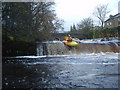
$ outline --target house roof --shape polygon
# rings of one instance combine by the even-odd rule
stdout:
[[[115,18],[116,18],[120,17],[120,13],[117,14],[112,16],[108,19],[104,22],[114,19]]]

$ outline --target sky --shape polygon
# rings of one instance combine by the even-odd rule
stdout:
[[[54,0],[56,4],[55,7],[56,13],[58,17],[59,18],[64,20],[64,31],[68,31],[70,30],[70,26],[74,24],[77,24],[78,23],[85,18],[91,17],[95,22],[96,24],[98,20],[97,19],[93,14],[95,7],[99,5],[108,4],[108,10],[111,12],[107,15],[109,16],[110,15],[114,15],[118,13],[118,3],[120,0]]]

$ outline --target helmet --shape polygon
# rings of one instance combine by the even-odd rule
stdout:
[[[70,37],[70,34],[67,36]]]

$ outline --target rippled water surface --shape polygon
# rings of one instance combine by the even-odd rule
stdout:
[[[103,52],[100,53],[82,54],[54,56],[27,56],[9,57],[3,58],[3,66],[2,64],[3,70],[3,78],[2,76],[3,82],[3,88],[118,88],[118,78],[120,75],[120,73],[118,73],[118,64],[119,62],[118,57],[118,53],[101,53]]]

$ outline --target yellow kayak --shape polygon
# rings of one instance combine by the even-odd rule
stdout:
[[[77,42],[73,41],[71,42],[63,41],[63,43],[69,46],[77,46],[79,44]]]

